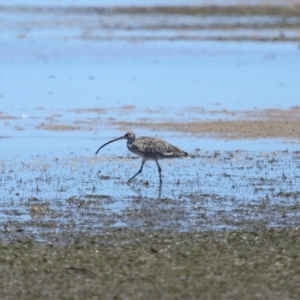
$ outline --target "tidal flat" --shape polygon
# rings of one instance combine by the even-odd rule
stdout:
[[[0,48],[0,145],[0,299],[298,299],[300,294],[299,271],[300,178],[299,69],[299,4],[296,0],[211,1],[178,1],[171,6],[168,0],[142,2],[133,0],[117,1],[101,1],[101,7],[91,0],[61,1],[13,0],[0,6],[1,25]],[[142,161],[128,151],[125,141],[109,145],[95,155],[95,151],[104,143],[123,134],[130,129],[138,136],[154,136],[165,140],[192,154],[194,158],[161,161],[163,185],[159,185],[157,166],[152,162],[147,162],[142,173],[128,185],[127,181],[140,167]]]
[[[105,234],[99,235],[76,234],[72,233],[58,238],[56,243],[38,244],[29,239],[21,239],[11,244],[0,244],[1,262],[0,282],[2,287],[0,291],[1,299],[81,299],[85,297],[92,299],[164,299],[284,299],[297,299],[300,292],[299,274],[300,270],[299,257],[299,228],[294,226],[282,229],[276,228],[266,228],[262,226],[254,231],[248,230],[227,233],[214,231],[202,232],[171,233],[166,231],[149,231],[137,232],[130,230],[108,230]]]
[[[218,124],[211,123],[212,132],[218,133],[210,140],[204,137],[199,124],[185,139],[184,148],[196,157],[192,159],[181,159],[162,162],[163,184],[159,185],[157,167],[149,161],[142,172],[131,185],[125,182],[140,166],[140,160],[125,150],[125,143],[120,142],[97,156],[93,153],[104,140],[83,137],[91,131],[79,122],[78,128],[37,126],[39,118],[29,119],[25,132],[31,128],[36,132],[43,132],[42,137],[6,137],[1,139],[7,149],[13,149],[16,142],[24,141],[14,155],[1,161],[1,241],[0,248],[1,258],[0,299],[81,299],[85,297],[92,299],[180,299],[184,298],[193,299],[297,299],[299,292],[299,229],[300,217],[299,194],[299,155],[296,130],[290,137],[289,125],[297,118],[298,108],[287,110],[276,110],[271,113],[253,111],[230,114],[230,124],[220,133]],[[275,124],[266,134],[276,132],[276,126],[281,129],[281,122],[277,122],[274,113],[287,121],[278,139],[262,140],[260,127],[254,124],[263,122]],[[186,127],[178,125],[182,132],[175,134],[163,128],[151,133],[179,145],[186,133]],[[248,130],[256,139],[243,139],[233,119],[239,124],[241,116],[250,115],[253,130]],[[93,109],[77,112],[73,118],[65,118],[63,113],[45,120],[50,124],[71,122],[83,113],[86,119]],[[106,128],[116,127],[116,133],[133,125],[129,123],[115,124],[113,120],[107,120]],[[145,128],[156,125],[148,117]],[[19,121],[14,118],[5,118],[11,125]],[[229,112],[218,112],[218,117],[223,114],[227,118]],[[90,126],[100,126],[96,119]],[[51,150],[44,140],[51,140]],[[108,136],[116,134],[109,130]],[[19,132],[16,126],[12,131]],[[51,136],[57,133],[63,136]]]

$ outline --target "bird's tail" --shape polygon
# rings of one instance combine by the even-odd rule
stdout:
[[[187,153],[186,151],[184,157],[189,158],[195,158],[195,155]]]

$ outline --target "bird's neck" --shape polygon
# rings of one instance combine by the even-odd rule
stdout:
[[[129,139],[131,140],[127,140],[127,146],[129,149],[134,141],[134,139]]]

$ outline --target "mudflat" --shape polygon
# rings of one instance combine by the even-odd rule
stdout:
[[[18,0],[0,6],[1,26],[0,76],[1,80],[0,146],[0,270],[0,299],[298,299],[300,294],[299,269],[300,180],[299,119],[299,6],[297,1],[232,1],[221,6],[218,1],[204,1],[196,5],[178,1],[177,7],[163,1],[157,5],[131,5],[136,1],[126,0],[126,5],[96,6],[89,1],[77,1],[75,6],[67,6],[61,1],[43,3],[33,0],[21,6]],[[159,184],[157,165],[147,162],[142,173],[129,184],[125,183],[140,167],[141,161],[127,150],[125,142],[111,145],[96,155],[95,151],[107,141],[124,133],[132,129],[136,134],[159,137],[194,155],[193,159],[161,161],[163,185]]]

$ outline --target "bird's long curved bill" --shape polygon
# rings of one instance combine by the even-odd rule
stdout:
[[[117,138],[110,141],[101,146],[96,152],[95,154],[97,155],[97,154],[102,148],[111,143],[122,139],[126,139],[125,136],[123,136],[118,138]]]

